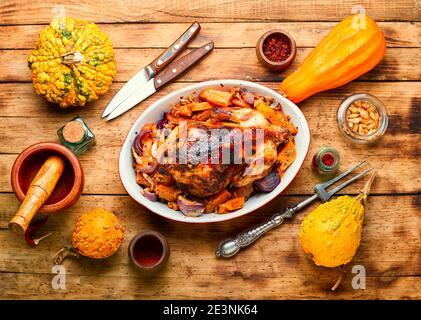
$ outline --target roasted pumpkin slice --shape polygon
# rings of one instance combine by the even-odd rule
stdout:
[[[293,141],[289,141],[289,142],[285,144],[285,145],[278,154],[277,160],[279,164],[278,173],[281,176],[294,161],[295,161],[297,153],[296,154],[296,149],[295,145]]]
[[[290,133],[294,135],[298,133],[298,129],[289,121],[289,118],[280,111],[272,108],[263,100],[261,99],[255,104],[255,108],[263,114],[272,124],[286,128]]]
[[[223,107],[227,107],[231,104],[231,100],[233,96],[233,93],[225,91],[217,90],[208,88],[208,89],[203,90],[200,94],[200,98],[214,105]]]

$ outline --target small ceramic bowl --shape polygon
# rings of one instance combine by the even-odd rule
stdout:
[[[66,166],[62,176],[58,182],[54,190],[51,195],[40,209],[39,212],[50,213],[58,212],[67,209],[75,203],[81,195],[84,185],[84,175],[82,167],[76,155],[66,147],[60,144],[52,142],[41,142],[33,145],[27,148],[18,156],[13,165],[11,175],[11,181],[12,187],[18,199],[22,202],[31,183],[37,173],[49,155],[55,154],[63,157],[66,161]]]
[[[259,60],[264,66],[272,70],[280,71],[288,67],[295,59],[297,51],[296,43],[292,37],[289,33],[280,29],[275,29],[277,30],[272,30],[267,32],[260,37],[257,43],[256,48],[256,53]],[[291,49],[291,53],[287,59],[283,61],[279,62],[275,62],[268,59],[265,55],[263,51],[263,45],[266,39],[271,36],[276,34],[280,35],[286,43],[288,43]]]
[[[155,231],[143,231],[131,239],[128,249],[129,257],[133,264],[139,269],[143,271],[153,271],[160,270],[167,261],[169,257],[170,252],[168,243],[165,237],[161,234]]]

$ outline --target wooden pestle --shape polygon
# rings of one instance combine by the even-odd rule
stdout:
[[[50,155],[42,166],[31,183],[29,187],[23,202],[22,203],[16,214],[9,223],[9,228],[13,231],[19,233],[25,233],[31,221],[41,206],[45,203],[52,193],[64,170],[65,164],[64,159],[56,155]]]

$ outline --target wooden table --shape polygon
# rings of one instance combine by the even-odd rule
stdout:
[[[249,299],[364,299],[421,298],[420,138],[421,118],[421,5],[419,0],[385,1],[279,1],[275,0],[211,1],[119,1],[115,0],[70,2],[57,0],[27,1],[1,0],[0,8],[0,298],[23,299],[71,298],[156,299],[170,298]],[[308,119],[312,135],[310,152],[298,176],[281,196],[255,213],[229,222],[203,225],[189,225],[165,220],[138,205],[126,193],[118,177],[117,162],[120,147],[131,125],[141,112],[160,97],[192,83],[210,79],[233,78],[255,81],[276,90],[282,78],[291,73],[330,29],[340,20],[351,14],[353,6],[361,3],[385,33],[388,47],[384,60],[374,70],[342,88],[319,94],[299,104]],[[365,158],[378,170],[367,212],[361,245],[355,258],[347,268],[346,276],[336,292],[329,291],[339,271],[315,267],[303,253],[298,238],[299,225],[308,210],[231,260],[217,260],[213,253],[219,241],[266,218],[277,210],[301,200],[311,194],[313,185],[320,180],[311,171],[310,158],[322,146],[334,146],[341,151],[343,169]],[[118,74],[108,93],[97,102],[78,110],[59,110],[50,106],[34,93],[26,59],[33,48],[39,32],[60,9],[54,5],[63,2],[68,15],[95,21],[110,37],[116,49]],[[52,236],[35,248],[28,247],[20,236],[11,233],[6,227],[19,205],[10,185],[10,171],[14,160],[25,147],[40,141],[56,141],[55,129],[78,114],[85,118],[97,136],[97,146],[80,158],[86,173],[86,184],[83,195],[74,207],[49,219],[45,232],[53,232]],[[101,120],[101,112],[113,95],[139,68],[145,65],[167,46],[194,20],[201,22],[202,30],[190,46],[197,47],[212,39],[216,47],[213,53],[192,70],[123,116],[110,123]],[[69,259],[64,262],[67,273],[67,290],[53,290],[51,284],[52,255],[68,242],[77,216],[96,207],[103,207],[115,212],[126,227],[125,241],[118,253],[108,260]],[[355,92],[369,92],[384,101],[390,114],[389,128],[383,140],[375,146],[365,147],[352,144],[340,136],[335,120],[337,107],[343,98]],[[141,275],[129,263],[127,253],[128,241],[138,232],[145,229],[157,230],[168,237],[172,254],[166,269],[154,275]],[[293,35],[299,47],[296,62],[283,74],[267,72],[257,61],[254,46],[260,35],[272,28],[283,28]],[[366,290],[353,290],[351,283],[353,276],[351,269],[356,264],[366,268]],[[347,188],[343,193],[356,194],[362,185],[362,181]]]

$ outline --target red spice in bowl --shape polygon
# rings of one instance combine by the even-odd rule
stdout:
[[[286,60],[291,54],[291,41],[283,34],[275,33],[270,35],[264,40],[262,48],[264,56],[273,62],[281,62]]]
[[[330,167],[331,166],[332,166],[335,160],[335,159],[332,154],[328,153],[322,156],[322,161],[325,165]]]
[[[333,174],[337,171],[339,167],[340,159],[339,153],[336,149],[329,147],[324,147],[319,150],[314,156],[312,160],[312,166],[313,170],[321,175],[328,175]]]
[[[288,67],[294,61],[296,54],[297,48],[294,40],[291,35],[284,31],[279,29],[266,32],[259,40],[256,47],[256,53],[259,60],[264,66],[270,69],[279,71],[284,69]]]

